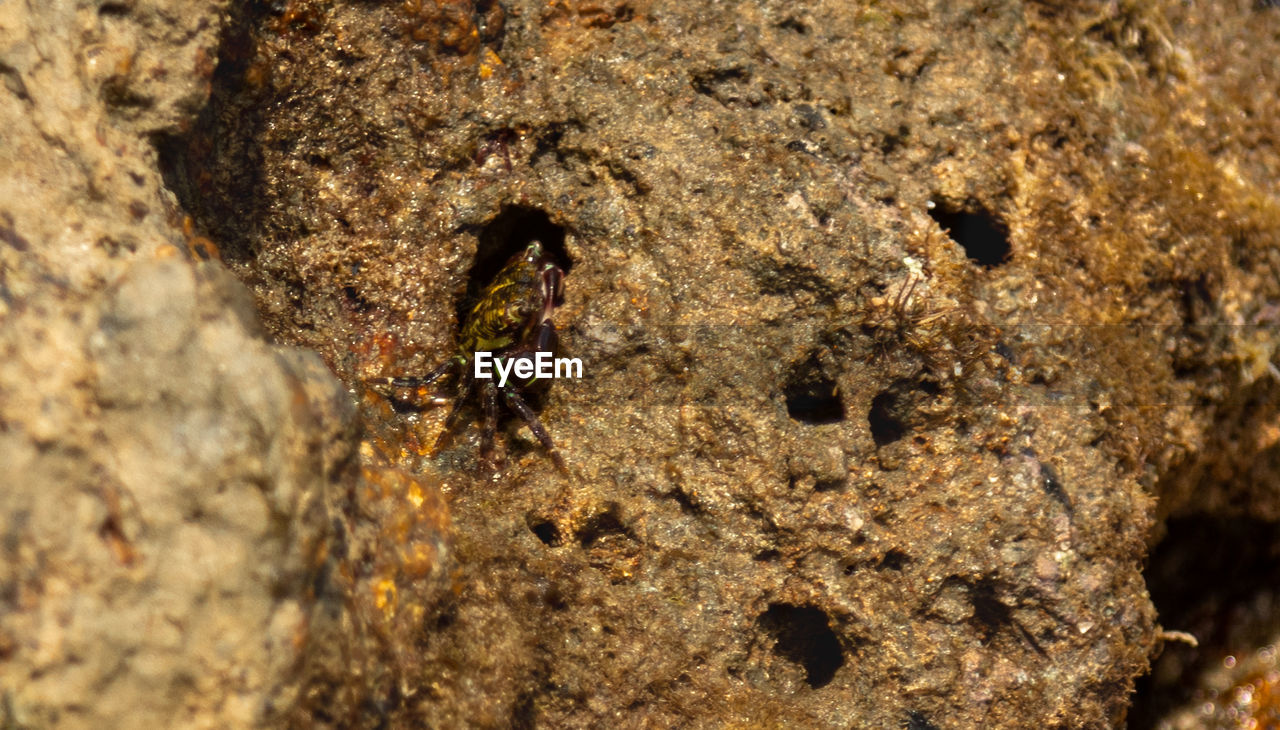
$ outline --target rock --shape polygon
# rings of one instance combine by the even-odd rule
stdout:
[[[936,7],[645,2],[165,3],[2,10],[3,118],[12,136],[0,223],[0,450],[8,467],[0,654],[5,719],[17,724],[276,724],[354,726],[1118,726],[1162,633],[1141,572],[1151,530],[1184,524],[1166,517],[1254,509],[1273,516],[1275,478],[1277,231],[1270,172],[1277,168],[1273,9],[1242,2],[1209,10],[1175,2],[1068,7],[1015,3]],[[562,475],[514,418],[498,438],[506,466],[490,478],[475,458],[479,416],[472,406],[437,452],[442,412],[417,412],[361,384],[368,377],[426,372],[452,354],[460,313],[507,257],[537,237],[569,273],[556,322],[587,377],[555,384],[540,399],[540,415],[569,465]],[[210,261],[220,253],[252,298]]]
[[[28,414],[7,412],[3,451],[9,476],[4,494],[7,605],[2,626],[14,647],[2,665],[7,709],[16,725],[111,726],[124,719],[157,726],[216,723],[232,727],[257,724],[297,692],[297,676],[291,669],[305,649],[316,560],[331,528],[322,500],[325,485],[341,470],[329,443],[353,418],[344,398],[330,399],[329,412],[309,404],[302,380],[317,377],[334,393],[331,375],[284,355],[243,327],[243,288],[221,269],[172,258],[131,265],[119,282],[89,301],[80,340],[64,341],[63,357],[81,363],[81,412],[72,420],[30,431]]]
[[[407,523],[404,514],[366,516],[353,527],[343,517],[372,500],[360,492],[359,430],[350,398],[316,354],[268,343],[249,292],[219,264],[192,261],[217,250],[183,229],[162,184],[151,136],[190,125],[207,92],[222,17],[219,4],[140,2],[0,9],[0,118],[6,127],[0,202],[0,551],[0,724],[16,727],[246,727],[284,721],[322,675],[324,652],[364,638],[377,625],[356,624],[328,646],[318,642],[358,599],[346,582],[349,545],[363,546],[363,533]],[[393,579],[409,582],[401,602],[412,607],[448,588],[447,512],[433,486],[408,477],[380,501],[409,500],[419,509],[399,535],[422,540],[399,552],[388,550],[379,567]]]

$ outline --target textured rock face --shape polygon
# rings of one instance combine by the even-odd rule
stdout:
[[[431,568],[445,561],[442,518],[448,513],[428,486],[398,490],[422,509],[402,533],[416,539],[417,553],[376,563],[379,572],[362,577],[343,570],[346,547],[377,546],[381,530],[406,522],[401,516],[382,521],[379,506],[394,501],[369,492],[370,485],[392,482],[394,471],[363,479],[355,463],[358,433],[350,399],[315,354],[267,343],[248,292],[220,264],[193,264],[160,177],[149,135],[178,132],[205,102],[222,18],[220,5],[183,3],[63,4],[0,7],[0,121],[4,131],[0,186],[0,723],[7,727],[247,727],[270,721],[325,678],[322,649],[377,635],[339,627],[346,595],[354,609],[391,602],[361,589],[410,569],[419,591],[438,590]],[[366,526],[347,532],[329,516],[345,511],[364,515]]]
[[[331,427],[295,402],[304,398],[302,377],[325,377],[323,367],[295,353],[286,359],[245,330],[241,317],[254,317],[239,285],[222,270],[200,282],[189,264],[171,258],[163,263],[134,265],[105,300],[86,342],[63,357],[89,356],[87,414],[47,442],[17,427],[6,435],[3,460],[12,472],[5,491],[8,604],[3,629],[13,651],[3,671],[14,720],[20,724],[103,727],[127,718],[150,725],[250,724],[264,714],[263,694],[269,692],[288,703],[290,667],[298,659],[297,640],[306,636],[310,580],[321,537],[328,527],[315,486],[332,465],[322,454]],[[22,424],[20,414],[5,422]]]
[[[1160,628],[1141,574],[1150,525],[1168,515],[1254,513],[1273,520],[1275,474],[1277,232],[1275,10],[1242,2],[1207,10],[1177,4],[928,4],[608,2],[136,3],[0,10],[4,174],[0,215],[0,463],[5,464],[0,572],[0,714],[18,726],[151,724],[246,725],[989,727],[1118,725]],[[570,466],[562,475],[514,418],[499,435],[506,466],[490,478],[475,457],[480,409],[468,405],[453,440],[432,452],[444,413],[411,411],[361,385],[362,377],[425,372],[451,354],[460,310],[504,259],[536,236],[569,272],[558,320],[565,350],[584,361],[587,377],[544,393],[539,412]],[[353,388],[360,418],[320,360]],[[211,261],[218,251],[252,296]]]

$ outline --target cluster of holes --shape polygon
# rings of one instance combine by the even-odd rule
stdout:
[[[1005,263],[1010,256],[1011,248],[1007,228],[999,218],[977,204],[972,205],[970,210],[960,209],[938,204],[929,211],[930,215],[965,252],[970,259],[981,266],[991,268]]]
[[[846,418],[845,406],[840,396],[838,385],[824,370],[816,352],[789,371],[783,391],[789,417],[800,423],[815,425],[838,423]],[[899,380],[873,398],[867,417],[872,437],[878,448],[899,440],[911,430],[910,418],[917,408],[940,393],[942,388],[928,377],[915,380]],[[841,488],[843,481],[820,483],[817,491],[828,491]]]
[[[619,517],[616,504],[588,519],[581,527],[575,530],[573,537],[583,549],[590,549],[600,544],[612,536],[619,536],[634,539],[634,535]],[[526,518],[526,524],[532,533],[545,545],[552,547],[558,547],[565,544],[565,538],[559,527],[550,519],[530,513]]]
[[[869,566],[877,571],[891,570],[898,572],[902,571],[907,564],[911,562],[910,556],[904,551],[895,548],[889,550],[877,559],[866,560],[852,559],[842,563],[841,570],[844,575],[849,576]]]
[[[760,626],[775,640],[774,651],[777,655],[800,666],[804,670],[806,682],[810,688],[816,689],[825,686],[831,682],[836,672],[845,662],[844,652],[838,637],[831,628],[828,615],[818,608],[781,603],[772,603],[767,610],[758,620]]]

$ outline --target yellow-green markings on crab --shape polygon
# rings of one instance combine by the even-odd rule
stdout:
[[[564,471],[565,465],[549,434],[521,395],[521,390],[539,379],[539,365],[551,358],[571,374],[576,364],[577,377],[581,377],[582,365],[576,358],[554,358],[552,351],[555,344],[556,332],[551,315],[562,292],[563,270],[544,252],[541,244],[535,240],[521,253],[512,258],[481,293],[464,320],[453,356],[426,375],[376,378],[367,382],[400,388],[423,389],[448,376],[456,378],[457,383],[450,411],[436,446],[441,444],[455,424],[462,405],[478,386],[485,416],[481,443],[482,458],[491,462],[497,419],[497,405],[500,400],[525,422],[550,455],[557,467]],[[500,369],[498,380],[478,375],[482,354],[484,359]],[[515,381],[502,375],[516,373]]]

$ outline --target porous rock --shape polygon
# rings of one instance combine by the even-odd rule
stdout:
[[[230,5],[207,104],[196,119],[118,101],[169,96],[146,85],[102,93],[108,124],[154,196],[158,168],[182,209],[248,285],[271,339],[312,349],[355,390],[367,431],[359,471],[237,458],[232,465],[261,475],[242,499],[267,502],[319,548],[250,540],[275,561],[274,601],[243,617],[249,627],[286,604],[313,618],[291,666],[252,686],[286,686],[274,715],[254,699],[244,717],[339,725],[957,727],[1118,725],[1161,634],[1141,571],[1151,526],[1170,514],[1273,508],[1275,479],[1277,218],[1270,177],[1276,165],[1275,9],[1242,1],[1207,9],[1172,2],[927,4],[610,2],[298,2]],[[249,382],[244,358],[268,359],[261,343],[234,352],[216,337],[254,317],[195,316],[202,304],[129,292],[201,290],[201,277],[133,260],[153,249],[145,235],[114,264],[95,252],[69,287],[102,303],[79,322],[64,304],[28,319],[86,347],[79,369],[57,355],[61,340],[8,339],[33,371],[50,362],[50,406],[6,412],[30,444],[66,442],[67,423],[104,428],[122,446],[172,433],[105,417],[155,400],[136,378],[150,375],[175,404],[208,402],[205,380],[189,395],[160,376],[188,341],[204,342],[243,399],[223,417],[296,425],[256,443],[230,422],[197,464],[225,465],[219,453],[270,453],[328,432],[333,454],[353,454],[354,433],[273,410],[270,385],[297,371],[297,356],[272,359],[275,375]],[[434,452],[441,415],[407,413],[361,379],[426,371],[448,356],[467,294],[534,236],[570,270],[558,321],[566,351],[584,360],[587,378],[553,385],[539,411],[569,465],[564,475],[513,420],[499,438],[506,464],[492,479],[475,457],[478,413],[469,407],[457,433]],[[27,267],[68,237],[30,214],[7,225],[5,262]],[[68,201],[98,200],[84,218],[135,231],[90,185],[48,184]],[[38,99],[32,70],[6,61],[12,106]],[[47,715],[70,701],[16,693],[14,707]],[[8,667],[28,668],[39,657],[10,634]],[[135,379],[85,379],[113,363],[134,362]],[[110,22],[148,13],[140,3],[112,7]],[[125,474],[157,469],[131,460]]]
[[[350,398],[315,353],[267,342],[249,291],[214,260],[215,248],[184,225],[162,183],[153,138],[189,126],[207,97],[224,9],[220,3],[155,2],[91,3],[23,4],[0,7],[0,126],[0,437],[0,725],[7,727],[249,727],[280,723],[327,678],[325,653],[367,640],[390,618],[360,609],[366,604],[407,615],[419,597],[447,589],[447,509],[433,485],[389,470],[370,470],[393,494],[372,494],[357,458],[359,430]],[[388,552],[375,576],[350,575],[350,553],[405,522],[419,549],[407,554]],[[411,585],[395,601],[354,598],[370,579],[394,588],[400,578]],[[378,514],[378,504],[412,502],[411,518]]]

